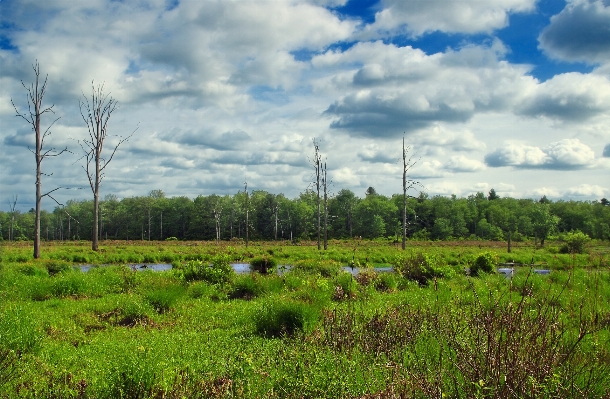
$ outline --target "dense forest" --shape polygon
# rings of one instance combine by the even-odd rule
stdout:
[[[113,195],[108,195],[100,203],[101,216],[99,230],[101,239],[138,240],[164,240],[168,239],[191,240],[238,239],[246,237],[246,210],[248,210],[249,239],[278,240],[314,239],[317,235],[317,194],[310,190],[301,193],[298,198],[290,199],[281,194],[272,194],[265,191],[240,192],[232,196],[198,196],[194,200],[183,196],[167,198],[161,190],[153,190],[146,196],[119,199]],[[564,201],[500,198],[491,190],[487,196],[482,192],[463,198],[436,196],[430,197],[423,193],[407,200],[407,237],[436,240],[469,239],[506,240],[509,233],[515,242],[529,237],[543,242],[550,235],[579,230],[593,238],[606,240],[610,238],[610,204],[605,198],[600,201]],[[362,199],[350,190],[341,190],[327,202],[328,239],[354,237],[372,238],[401,236],[402,206],[402,195],[385,196],[377,194],[371,186]],[[81,201],[71,200],[64,206],[55,208],[53,212],[43,211],[41,219],[41,239],[46,240],[92,240],[93,200]],[[0,236],[2,240],[33,240],[34,222],[34,210],[28,212],[0,212]],[[324,225],[324,208],[322,204],[322,230]]]

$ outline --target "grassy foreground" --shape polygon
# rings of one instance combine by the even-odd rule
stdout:
[[[538,251],[523,245],[509,255],[500,243],[415,243],[404,253],[389,242],[336,241],[324,252],[310,245],[244,244],[105,242],[97,254],[89,250],[87,242],[43,246],[43,258],[32,262],[29,246],[3,244],[0,265],[0,398],[340,398],[507,398],[601,398],[610,396],[610,282],[608,248],[601,245],[582,255],[558,254],[552,247]],[[512,279],[482,271],[474,278],[463,273],[482,259],[495,263],[513,261],[551,269],[551,275],[535,275],[530,267],[519,268]],[[292,264],[291,272],[283,273],[234,275],[228,262],[251,262],[262,259],[274,264]],[[174,269],[167,272],[134,272],[126,263],[173,262]],[[109,265],[82,273],[71,266],[81,263]],[[352,263],[366,270],[355,277],[339,268]],[[375,273],[373,265],[393,265],[397,273]]]

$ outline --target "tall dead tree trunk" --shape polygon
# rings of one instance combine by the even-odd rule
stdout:
[[[278,220],[279,204],[275,204],[274,209],[273,207],[274,217],[274,240],[277,241],[278,235]]]
[[[102,153],[105,141],[108,136],[108,123],[112,114],[116,109],[117,105],[117,101],[108,94],[104,94],[104,84],[96,86],[92,83],[92,92],[90,100],[83,92],[83,98],[79,103],[80,112],[83,119],[87,126],[89,137],[80,142],[82,148],[85,153],[85,164],[83,167],[86,172],[94,198],[92,245],[92,250],[97,251],[99,247],[98,236],[99,210],[99,198],[100,186],[104,176],[104,170],[111,161],[119,147],[131,137],[135,132],[124,138],[120,138],[118,142],[114,147],[108,159],[103,158]]]
[[[43,197],[48,196],[55,200],[50,194],[59,189],[59,187],[44,194],[42,192],[42,162],[45,158],[59,155],[67,150],[67,148],[57,153],[54,149],[44,150],[44,141],[51,133],[50,129],[59,118],[56,118],[47,128],[44,132],[41,132],[41,123],[42,115],[49,112],[54,113],[52,109],[54,105],[45,108],[42,103],[46,91],[48,75],[45,78],[43,83],[40,82],[40,67],[37,61],[33,66],[35,77],[35,81],[28,88],[22,80],[22,85],[27,92],[28,111],[27,114],[19,112],[15,104],[11,99],[12,104],[16,112],[16,116],[20,117],[30,124],[35,134],[36,146],[34,150],[29,150],[35,155],[36,165],[36,196],[35,217],[34,240],[34,249],[33,254],[34,258],[40,258],[40,226],[41,204]]]
[[[315,182],[317,197],[317,245],[319,251],[321,248],[321,215],[320,192],[321,168],[321,156],[319,152],[319,145],[315,138],[313,139],[314,149],[314,157],[313,164],[315,172]]]
[[[247,182],[245,182],[245,201],[246,221],[245,226],[246,244],[246,248],[248,247],[249,241],[249,195],[247,187]]]
[[[324,250],[327,250],[328,246],[328,236],[327,232],[328,222],[328,203],[327,180],[327,165],[325,161],[320,172],[322,172],[323,198],[324,223],[323,229],[324,231]]]
[[[222,211],[222,204],[218,203],[221,201],[217,201],[213,210],[214,219],[215,219],[216,240],[216,244],[218,245],[220,240],[220,226]]]
[[[402,226],[402,249],[405,250],[406,248],[407,221],[406,217],[407,209],[407,191],[417,185],[421,186],[420,182],[407,178],[408,171],[418,162],[412,160],[412,157],[408,156],[408,154],[411,148],[410,146],[405,146],[405,141],[403,136],[402,149],[403,171],[402,181],[403,193],[403,207],[402,211],[403,215]]]

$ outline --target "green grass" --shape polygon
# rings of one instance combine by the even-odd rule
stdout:
[[[503,247],[419,243],[404,253],[388,243],[356,242],[331,242],[331,250],[319,252],[315,247],[258,243],[249,247],[171,241],[167,243],[107,243],[99,253],[91,253],[84,243],[43,247],[43,260],[28,260],[29,247],[4,246],[0,272],[0,398],[182,398],[406,397],[456,397],[601,398],[610,394],[610,273],[607,250],[574,256],[519,246],[509,255]],[[470,277],[464,272],[481,253],[495,253],[499,262],[512,260],[552,269],[550,276],[532,273],[529,267],[518,268],[512,280],[493,273]],[[294,264],[293,270],[282,274],[223,275],[228,262],[272,255],[281,264]],[[370,269],[358,278],[339,270],[354,258],[360,265],[389,264],[398,256],[427,273],[425,285],[406,273],[377,273]],[[135,256],[183,265],[194,260],[207,278],[185,278],[184,269],[165,272],[136,272],[123,265]],[[68,266],[74,257],[83,256],[100,264],[117,263],[112,266],[95,267],[85,274]]]

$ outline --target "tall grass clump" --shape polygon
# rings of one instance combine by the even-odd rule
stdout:
[[[175,285],[156,288],[146,293],[145,297],[148,303],[155,309],[157,313],[162,314],[167,312],[174,307],[179,298],[183,295],[185,290],[182,286]]]
[[[270,337],[292,336],[297,333],[308,333],[313,330],[319,318],[319,309],[313,305],[289,300],[285,301],[270,300],[264,303],[262,307],[257,313],[254,319],[255,323],[255,332],[261,336]]]
[[[229,294],[229,298],[238,299],[251,299],[262,295],[267,292],[267,288],[261,279],[257,278],[253,275],[243,275],[236,278],[231,287]]]

